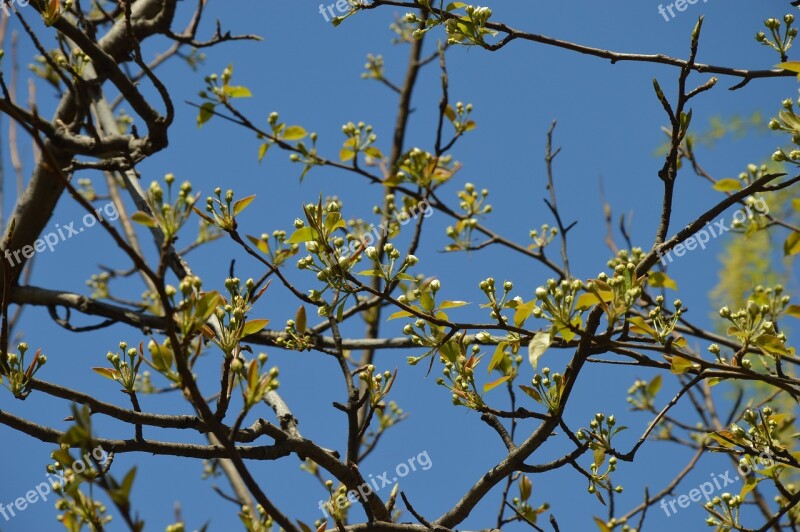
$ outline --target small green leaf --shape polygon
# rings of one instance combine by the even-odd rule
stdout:
[[[307,134],[306,130],[303,127],[294,125],[296,126],[290,126],[285,129],[282,136],[284,140],[290,141],[294,141],[303,139]]]
[[[270,320],[268,319],[257,319],[248,321],[244,324],[242,334],[243,337],[260,332],[262,330],[266,327]]]
[[[247,239],[259,250],[266,255],[270,255],[270,251],[268,242],[259,238],[253,236],[247,235]]]
[[[755,343],[768,353],[772,355],[790,355],[783,343],[777,336],[767,334],[763,334],[755,339]]]
[[[251,195],[236,201],[233,206],[233,215],[235,216],[242,212],[251,202],[255,199],[256,195]]]
[[[461,307],[469,304],[468,302],[462,301],[443,301],[439,307],[441,309],[445,309]]]
[[[286,243],[291,244],[298,244],[307,242],[315,240],[318,236],[317,231],[310,227],[303,227],[294,231],[290,238],[286,240]]]
[[[206,102],[200,106],[197,118],[197,123],[198,127],[201,127],[213,117],[215,108],[215,104],[211,102]]]
[[[141,211],[138,211],[131,216],[132,220],[142,225],[149,227],[157,227],[157,220],[148,214]]]
[[[800,253],[800,232],[792,232],[786,240],[784,244],[784,256],[791,256]]]
[[[483,393],[486,393],[496,387],[510,379],[510,376],[506,375],[496,380],[491,382],[484,385],[483,389]]]
[[[100,367],[93,367],[92,370],[101,375],[111,380],[115,381],[120,377],[119,371],[110,368]]]
[[[677,283],[666,274],[662,272],[654,272],[649,275],[648,280],[649,285],[655,288],[667,288],[678,291]]]
[[[241,86],[232,86],[228,85],[223,87],[224,94],[230,98],[243,98],[250,97],[253,95],[248,88]]]
[[[742,184],[738,179],[730,178],[724,178],[726,179],[721,179],[715,182],[712,189],[722,192],[732,192],[737,191],[742,189]]]
[[[692,361],[677,355],[673,355],[671,363],[671,372],[674,374],[681,374],[685,373],[690,370],[694,366]]]
[[[537,332],[528,344],[528,355],[529,361],[535,371],[537,367],[539,358],[544,354],[551,344],[550,332]]]

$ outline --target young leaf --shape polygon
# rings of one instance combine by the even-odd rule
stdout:
[[[537,368],[539,358],[541,357],[551,344],[550,332],[537,332],[528,344],[528,358],[534,370]]]

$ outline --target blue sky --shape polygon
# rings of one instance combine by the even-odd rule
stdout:
[[[656,76],[669,97],[675,93],[677,70],[671,67],[609,62],[531,43],[514,42],[497,53],[457,47],[448,53],[451,101],[473,102],[478,128],[456,145],[453,154],[465,167],[438,195],[457,207],[456,193],[468,181],[489,189],[494,210],[485,224],[520,243],[528,243],[528,230],[553,221],[542,200],[546,196],[543,157],[546,128],[557,118],[556,143],[564,149],[555,164],[559,203],[565,220],[580,220],[570,235],[572,272],[587,279],[604,269],[610,253],[605,246],[600,180],[616,215],[632,212],[634,244],[649,248],[659,216],[661,183],[656,174],[663,162],[653,154],[663,140],[664,113],[651,88]],[[388,152],[396,109],[395,96],[379,83],[360,79],[367,53],[384,55],[388,77],[400,83],[409,51],[391,44],[390,22],[404,12],[389,7],[357,15],[335,29],[320,16],[317,2],[210,2],[204,31],[210,35],[215,17],[234,33],[256,33],[265,41],[230,43],[207,51],[208,59],[196,73],[174,61],[157,72],[172,93],[177,113],[168,148],[139,167],[144,185],[170,171],[207,195],[215,186],[234,189],[238,197],[258,195],[240,222],[242,233],[257,234],[291,228],[292,219],[302,215],[301,205],[323,194],[342,197],[345,216],[369,219],[382,191],[354,176],[316,168],[299,184],[299,168],[275,150],[259,165],[257,138],[218,119],[198,130],[189,100],[197,102],[204,76],[234,64],[234,83],[248,86],[255,97],[240,102],[242,111],[263,126],[270,111],[319,135],[320,153],[335,155],[342,143],[341,124],[362,121],[374,125],[379,147]],[[770,68],[778,56],[752,39],[766,17],[781,17],[789,7],[785,1],[710,0],[693,5],[667,23],[653,1],[527,3],[494,0],[494,19],[528,31],[618,51],[686,56],[690,32],[700,14],[706,16],[698,61],[746,68]],[[502,443],[474,414],[452,406],[448,395],[422,367],[405,366],[407,352],[384,351],[376,357],[379,369],[401,369],[392,396],[411,416],[386,435],[379,449],[360,469],[376,476],[425,451],[433,464],[429,470],[413,472],[400,484],[418,511],[432,519],[450,508],[481,475],[505,455]],[[210,520],[212,531],[239,526],[233,507],[210,490],[214,482],[227,489],[223,479],[201,481],[202,464],[189,459],[118,455],[114,471],[139,467],[132,501],[152,530],[174,522],[174,505],[179,504],[190,529]],[[549,274],[538,265],[498,248],[470,255],[441,253],[448,218],[438,213],[430,217],[417,271],[441,278],[443,296],[476,303],[451,315],[480,321],[478,282],[488,276],[515,282],[515,292],[528,299]],[[91,334],[72,334],[54,325],[44,309],[28,308],[20,329],[30,346],[44,349],[49,362],[39,377],[84,390],[99,398],[127,406],[113,384],[87,369],[105,364],[105,353],[123,340],[136,345],[142,336],[120,325]],[[344,398],[337,368],[327,356],[269,349],[270,360],[281,367],[281,393],[300,420],[300,431],[325,447],[343,448],[343,416],[330,405]],[[649,423],[649,417],[626,412],[625,391],[636,378],[652,378],[652,373],[591,366],[582,373],[566,415],[571,427],[586,426],[594,412],[614,413],[630,430],[620,435],[620,447],[629,449]],[[103,230],[96,227],[36,258],[32,285],[88,294],[84,282],[99,264],[129,267]],[[797,95],[793,77],[754,82],[735,93],[725,90],[739,80],[722,78],[717,88],[693,100],[695,128],[705,131],[712,117],[749,116],[758,111],[770,117],[783,98]],[[286,513],[309,523],[317,519],[322,490],[293,457],[252,467],[264,490]],[[549,502],[562,530],[592,530],[591,515],[606,515],[573,469],[533,477],[533,502]],[[675,445],[655,442],[643,446],[634,464],[621,464],[617,481],[626,487],[616,504],[627,510],[640,502],[645,485],[656,492],[682,468],[690,454]],[[0,503],[8,504],[42,481],[51,446],[0,427],[5,460],[0,488]],[[708,325],[708,292],[715,283],[724,239],[715,239],[705,251],[692,252],[670,269],[693,320]],[[784,139],[764,132],[698,151],[705,166],[715,177],[735,177],[750,162],[762,163]],[[433,147],[439,92],[438,70],[433,66],[421,73],[414,99],[406,146]],[[241,279],[263,273],[229,241],[219,241],[189,257],[207,288],[221,288],[233,257]],[[720,198],[703,180],[683,171],[677,185],[673,228],[681,227]],[[56,428],[64,428],[69,405],[35,394],[20,404],[4,393],[0,407]],[[49,502],[34,505],[9,522],[0,519],[0,531],[56,530],[55,510]],[[656,507],[649,511],[645,530],[701,529],[705,513],[697,504],[667,519]],[[278,329],[299,304],[274,284],[253,314],[270,319]],[[493,526],[501,498],[495,489],[462,525],[465,529]],[[706,457],[675,493],[683,493],[731,466],[717,457]],[[142,398],[143,409],[161,413],[189,413],[187,405],[174,395]],[[212,353],[199,364],[201,386],[210,395],[219,361]],[[83,213],[67,196],[60,203],[50,225],[78,220]],[[545,462],[572,449],[563,438],[553,438],[530,463]],[[128,438],[130,430],[96,416],[96,428],[101,436]],[[57,98],[51,87],[39,87],[39,108],[48,117]],[[543,363],[560,372],[568,360],[568,352],[547,352]],[[290,278],[306,289],[316,287],[315,279],[290,267]],[[7,191],[12,190],[7,150],[2,151]],[[148,438],[173,439],[177,435],[148,428]],[[120,295],[136,298],[143,288],[128,284]],[[385,334],[397,336],[403,323],[386,323]],[[441,32],[434,29],[425,50],[429,54]],[[192,224],[183,233],[184,244],[194,239]],[[30,45],[22,38],[22,57],[30,57]],[[708,76],[693,74],[692,83],[702,84]],[[356,337],[361,328],[350,327],[345,334]],[[661,400],[675,388],[665,384]],[[13,205],[8,191],[3,212]],[[152,241],[142,239],[152,258]],[[94,323],[91,318],[75,317],[82,324]],[[4,139],[9,121],[2,119]],[[522,423],[521,434],[533,427]]]

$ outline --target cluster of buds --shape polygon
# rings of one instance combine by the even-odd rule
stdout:
[[[97,199],[96,191],[94,189],[92,180],[88,178],[81,178],[77,180],[78,187],[78,191],[81,196],[88,201],[93,201]]]
[[[484,404],[477,390],[474,377],[474,370],[480,360],[480,347],[476,345],[471,345],[471,356],[466,357],[466,348],[455,356],[449,357],[444,354],[440,354],[440,360],[445,364],[442,372],[444,376],[437,379],[436,383],[449,389],[452,393],[451,397],[454,405],[475,408]]]
[[[527,248],[532,250],[536,249],[540,251],[552,242],[558,233],[558,229],[555,227],[550,227],[549,224],[543,224],[539,230],[533,229],[529,232],[529,236],[533,242]]]
[[[488,304],[482,306],[482,308],[491,308],[490,315],[491,319],[498,321],[501,324],[505,324],[507,320],[502,314],[502,310],[506,305],[506,301],[510,293],[513,289],[513,284],[510,280],[503,283],[503,293],[502,298],[498,299],[496,287],[494,278],[490,277],[479,283],[479,288],[484,293],[488,300]]]
[[[467,182],[464,187],[464,190],[458,192],[458,196],[460,201],[459,205],[465,215],[470,218],[490,213],[493,207],[485,202],[490,190],[485,188],[478,192],[474,184]]]
[[[423,347],[434,347],[436,344],[435,328],[424,319],[418,318],[412,323],[406,324],[403,329],[403,334],[410,337],[413,344]],[[408,356],[407,361],[410,365],[416,365],[423,357]]]
[[[15,398],[24,398],[29,394],[28,386],[31,380],[39,370],[47,361],[47,357],[43,355],[41,349],[37,350],[32,361],[26,367],[25,360],[25,356],[28,350],[28,346],[26,342],[21,342],[16,346],[19,354],[13,353],[8,353],[0,366],[0,383],[12,392]],[[2,379],[2,376],[6,376],[7,382]]]
[[[243,505],[238,515],[248,532],[268,532],[274,529],[274,523],[273,519],[266,511],[261,504],[256,504],[256,511],[249,505]]]
[[[405,419],[407,415],[401,407],[394,401],[389,401],[388,405],[384,402],[380,402],[375,406],[377,419],[378,423],[379,431],[385,430],[397,424]]]
[[[398,185],[405,182],[409,182],[424,189],[429,188],[434,185],[442,183],[450,179],[455,172],[460,168],[459,164],[454,162],[451,155],[436,156],[431,153],[416,147],[406,153],[401,159],[398,165],[398,171],[386,181],[387,184]]]
[[[225,194],[223,199],[221,187],[216,187],[214,191],[215,198],[210,196],[206,198],[206,210],[212,217],[200,214],[205,220],[228,232],[236,229],[237,225],[235,218],[252,200],[253,196],[241,199],[233,203],[234,194],[232,190],[228,189]]]
[[[452,106],[448,105],[445,110],[445,116],[449,119],[455,130],[455,136],[457,137],[475,128],[476,124],[474,120],[468,119],[473,109],[473,104],[468,104],[464,105],[463,102],[458,101],[456,104],[455,110]]]
[[[138,370],[143,360],[142,352],[133,347],[128,347],[127,343],[123,341],[118,345],[122,355],[109,351],[106,357],[114,369],[102,368],[94,368],[95,371],[119,383],[129,393],[133,393],[136,387]]]
[[[794,107],[795,103],[790,97],[782,101],[783,110],[779,112],[778,118],[771,119],[767,126],[772,130],[785,132],[791,135],[793,144],[800,144],[800,115],[796,114]],[[791,162],[795,164],[800,164],[800,150],[794,149],[787,152],[782,147],[772,154],[772,160],[776,162]],[[800,98],[798,98],[798,105],[800,105]]]
[[[748,301],[745,307],[733,313],[727,306],[720,308],[719,316],[733,325],[729,329],[729,334],[735,336],[746,345],[750,344],[759,348],[766,356],[779,356],[788,354],[785,344],[787,340],[786,334],[777,330],[775,319],[788,303],[787,296],[781,296],[782,287],[778,286],[775,291],[768,293],[764,290],[755,293]],[[740,364],[744,349],[737,354],[738,359],[733,362]]]
[[[752,163],[747,165],[746,170],[738,175],[738,179],[743,182],[741,186],[745,187],[760,179],[768,174],[769,170],[767,164],[757,165]],[[787,131],[775,118],[769,121],[769,129]],[[751,197],[744,199],[747,203],[752,205],[755,199]]]
[[[742,420],[748,426],[747,430],[735,423],[731,424],[729,431],[733,441],[728,444],[737,444],[758,450],[762,449],[769,452],[771,448],[781,450],[785,448],[780,439],[780,431],[786,427],[782,422],[785,416],[775,413],[771,407],[765,406],[759,411],[747,410],[743,413]]]
[[[98,274],[92,274],[89,280],[86,281],[86,285],[93,290],[91,297],[93,299],[103,299],[108,298],[110,294],[108,284],[111,276],[109,272],[102,272]]]
[[[381,373],[375,373],[375,366],[369,363],[359,374],[359,378],[364,384],[369,395],[370,406],[377,407],[388,394],[396,378],[396,371],[394,375],[388,370]]]
[[[165,174],[164,180],[167,185],[167,194],[165,199],[164,191],[158,181],[152,181],[146,195],[147,202],[151,213],[138,212],[131,216],[133,220],[148,227],[159,227],[164,234],[165,238],[169,241],[173,239],[188,219],[193,209],[197,196],[191,196],[192,186],[189,181],[184,181],[180,186],[176,197],[173,201],[173,186],[175,179],[174,173]]]
[[[362,79],[371,79],[380,81],[384,79],[384,63],[383,56],[381,55],[374,56],[373,54],[368,54],[366,63],[364,67],[366,71],[360,75]]]
[[[282,336],[275,340],[276,345],[285,349],[301,351],[313,349],[314,342],[310,334],[305,328],[304,320],[299,325],[296,320],[288,319]],[[303,309],[303,316],[306,314]]]
[[[617,459],[613,455],[609,458],[607,471],[600,476],[597,472],[605,459],[605,455],[612,449],[612,440],[614,435],[628,427],[622,426],[615,428],[616,422],[614,414],[607,416],[598,412],[591,421],[589,430],[581,429],[575,434],[578,440],[587,442],[590,449],[594,451],[595,462],[591,464],[592,479],[589,488],[589,493],[596,493],[597,487],[602,487],[608,490],[612,490],[609,476],[616,468]],[[617,486],[612,489],[619,494],[622,490],[622,486]]]
[[[469,5],[465,7],[466,16],[455,18],[448,18],[445,22],[445,30],[448,36],[447,44],[464,44],[485,45],[484,35],[496,35],[496,31],[489,30],[485,26],[492,14],[492,9],[485,7]]]
[[[227,358],[237,349],[242,338],[258,332],[266,326],[268,320],[258,320],[246,321],[246,317],[255,303],[263,294],[267,287],[267,284],[256,294],[255,289],[255,281],[249,277],[242,286],[239,278],[228,278],[225,282],[225,287],[228,293],[228,298],[221,298],[221,305],[217,306],[215,312],[221,328],[219,337],[215,334],[212,340],[224,353]]]
[[[609,315],[609,319],[613,322],[620,316],[624,315],[638,300],[642,294],[642,285],[644,278],[636,279],[636,265],[632,262],[619,263],[614,266],[614,274],[610,277],[603,271],[595,279],[586,283],[586,291],[596,296],[599,301],[606,301],[607,295],[610,300],[606,306]]]
[[[655,397],[662,385],[662,378],[658,374],[653,380],[649,382],[639,379],[638,378],[628,390],[627,402],[631,405],[633,411],[640,411],[653,412],[655,408]]]
[[[638,264],[643,260],[646,254],[642,248],[638,247],[634,247],[629,251],[624,249],[620,250],[616,256],[608,261],[607,264],[608,268],[614,269],[615,271],[618,266],[628,267],[628,263]]]
[[[380,277],[389,282],[396,280],[415,281],[414,277],[405,272],[420,262],[416,255],[408,255],[400,262],[401,252],[391,243],[386,243],[383,247],[383,253],[388,259],[388,263],[383,265],[380,261],[380,254],[377,248],[373,246],[367,247],[364,252],[368,259],[374,263],[378,268],[364,271],[360,274]],[[440,286],[439,281],[436,281],[436,286]],[[418,297],[421,294],[414,294]]]
[[[533,307],[531,313],[536,318],[544,318],[553,323],[568,342],[576,334],[569,328],[579,326],[579,317],[575,315],[578,313],[575,304],[578,293],[584,289],[583,281],[577,279],[558,282],[553,279],[549,279],[545,286],[536,287],[535,295],[539,305]]]
[[[299,244],[293,243],[292,244],[286,243],[287,238],[287,234],[285,230],[275,230],[271,232],[272,244],[270,246],[270,234],[266,233],[261,234],[259,238],[249,237],[250,241],[254,243],[258,249],[269,256],[270,260],[274,266],[279,267],[290,258],[298,253],[300,248]]]
[[[532,507],[529,501],[532,491],[532,483],[530,479],[527,475],[520,475],[518,482],[519,496],[512,497],[512,504],[515,511],[518,515],[526,519],[531,523],[535,523],[537,516],[547,511],[550,507],[549,503],[543,503],[537,508]]]
[[[549,412],[555,413],[558,409],[565,384],[563,377],[560,373],[556,372],[551,374],[549,368],[546,367],[541,370],[541,374],[536,373],[531,381],[532,387],[522,386],[523,391],[535,400],[547,408]]]
[[[241,387],[245,411],[248,410],[263,400],[268,393],[279,388],[279,383],[278,379],[279,371],[278,367],[273,367],[268,370],[265,369],[265,365],[268,360],[268,356],[264,353],[260,353],[255,359],[247,361],[240,355],[231,361],[230,370],[237,377]]]
[[[648,316],[650,323],[655,334],[655,339],[663,344],[672,333],[680,318],[683,312],[683,307],[681,299],[677,299],[673,302],[674,312],[670,313],[664,309],[664,297],[660,295],[655,298],[656,307],[650,310]]]
[[[342,162],[347,162],[352,160],[353,164],[357,164],[357,155],[363,152],[367,157],[367,164],[382,160],[384,157],[382,153],[374,144],[377,139],[377,135],[373,131],[372,125],[368,125],[363,122],[356,124],[349,122],[342,126],[342,132],[347,137],[340,152],[340,158]]]
[[[782,25],[781,21],[775,18],[769,18],[764,21],[764,25],[770,34],[769,38],[765,32],[758,32],[755,37],[756,41],[777,51],[781,56],[782,61],[787,61],[787,51],[792,45],[793,39],[797,36],[798,32],[797,28],[793,27],[794,19],[794,15],[790,14],[786,14],[783,18],[783,23],[785,23],[785,30],[782,35],[781,29]]]
[[[704,504],[704,508],[711,514],[706,520],[707,526],[715,526],[718,530],[729,529],[739,529],[739,511],[743,501],[742,497],[725,492]]]

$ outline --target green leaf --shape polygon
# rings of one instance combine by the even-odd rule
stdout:
[[[724,178],[726,179],[721,179],[715,182],[712,189],[722,192],[732,192],[737,191],[742,189],[741,183],[738,179],[730,178]]]
[[[681,374],[685,373],[690,370],[694,366],[692,361],[677,355],[673,355],[671,363],[671,372],[674,374]]]
[[[662,272],[654,272],[649,275],[648,280],[649,285],[655,288],[667,288],[678,291],[677,283],[666,274]]]
[[[400,272],[402,273],[396,273],[395,278],[399,280],[410,281],[416,281],[416,279],[414,276],[404,273]]]
[[[551,344],[550,332],[537,332],[528,344],[528,359],[534,370],[537,368],[539,358],[544,354]]]
[[[531,387],[524,385],[519,385],[520,389],[533,399],[538,402],[542,402],[541,396],[537,390]]]
[[[197,118],[197,124],[200,128],[214,116],[215,104],[211,102],[206,102],[200,106]]]
[[[800,62],[792,61],[788,62],[782,62],[776,65],[776,68],[787,70],[793,72],[800,73]]]
[[[286,240],[286,243],[291,244],[298,244],[307,242],[315,240],[318,236],[317,231],[310,227],[303,227],[294,231],[290,238]]]
[[[593,518],[597,525],[600,532],[611,532],[611,530],[606,524],[604,521],[597,517]]]
[[[230,98],[242,98],[251,97],[252,95],[249,89],[243,86],[232,86],[228,85],[223,87],[223,93]]]
[[[661,388],[662,384],[662,376],[659,374],[654,377],[653,379],[648,385],[646,390],[649,397],[655,397],[658,392]]]
[[[772,355],[790,355],[783,343],[777,336],[766,334],[762,334],[754,340],[755,343],[768,353]]]
[[[420,297],[420,304],[425,311],[431,312],[435,307],[435,302],[433,298],[429,292],[423,292]]]
[[[627,319],[631,323],[634,327],[633,331],[639,333],[645,333],[655,338],[659,335],[657,333],[645,320],[645,319],[639,316],[634,316]]]
[[[415,315],[405,310],[400,310],[390,315],[387,319],[388,320],[392,320],[400,318],[408,317],[412,317]]]
[[[257,333],[264,329],[270,321],[269,319],[256,319],[254,320],[247,321],[244,325],[242,333],[242,337]]]
[[[490,361],[487,369],[487,373],[491,373],[491,371],[500,365],[505,359],[505,349],[507,346],[507,342],[500,342],[497,346],[491,360]]]
[[[461,307],[469,304],[468,302],[462,301],[443,301],[439,307],[441,309],[445,309]]]
[[[157,227],[157,220],[150,215],[142,211],[138,211],[131,216],[132,220],[142,225],[149,227]]]
[[[789,305],[786,309],[785,311],[786,315],[791,316],[796,318],[800,318],[800,305]]]
[[[294,125],[296,126],[290,126],[285,129],[282,136],[284,140],[290,141],[294,141],[303,139],[307,134],[306,130],[303,127]]]
[[[484,394],[503,383],[509,380],[510,376],[506,375],[492,382],[485,384],[483,388],[483,392]]]
[[[119,372],[115,369],[108,368],[102,367],[93,367],[92,370],[101,375],[111,380],[116,381],[120,376]]]
[[[268,242],[259,238],[253,236],[247,235],[247,239],[259,250],[266,255],[270,255],[270,251]]]
[[[375,269],[370,269],[368,270],[364,270],[355,274],[358,275],[377,277],[383,277],[383,273],[381,270]]]
[[[258,157],[258,161],[260,162],[262,161],[271,145],[270,143],[263,143],[259,148]]]
[[[383,152],[382,154],[381,150],[376,147],[372,146],[365,148],[364,153],[370,157],[377,159],[383,159],[384,157]]]
[[[800,232],[792,232],[786,240],[784,244],[784,256],[791,256],[800,253]]]
[[[256,195],[251,195],[236,201],[233,206],[233,215],[235,216],[242,212],[251,202],[255,199]]]
[[[530,316],[534,307],[535,307],[536,300],[532,300],[528,302],[517,306],[514,316],[514,323],[516,327],[521,327],[524,323]]]

